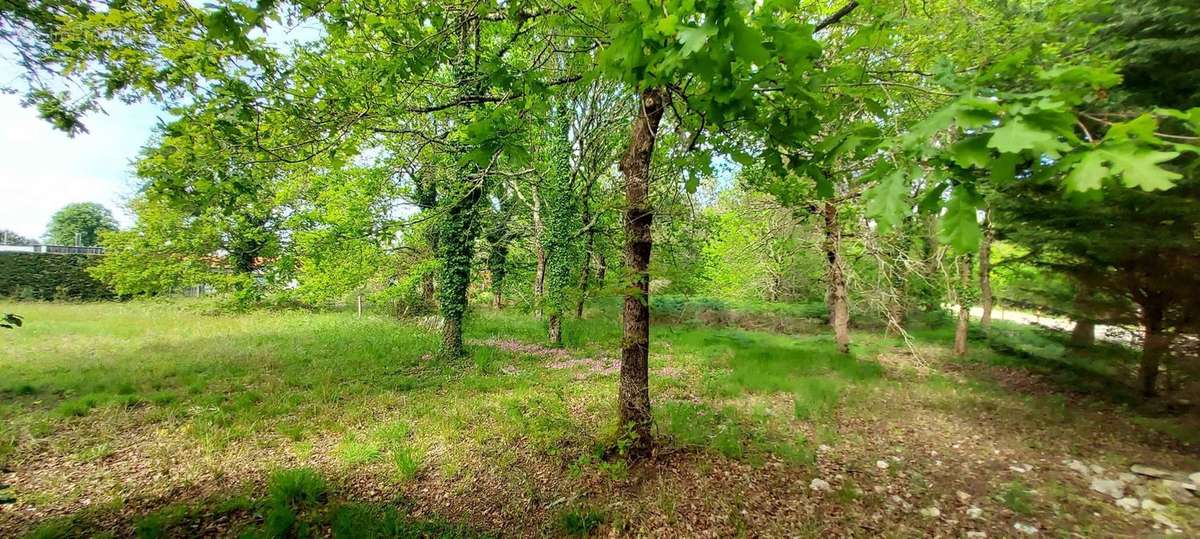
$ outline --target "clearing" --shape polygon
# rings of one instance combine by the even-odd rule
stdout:
[[[748,330],[695,320],[655,325],[650,372],[660,449],[650,461],[626,466],[614,434],[618,325],[608,310],[566,324],[566,349],[542,348],[543,325],[527,314],[487,311],[474,314],[466,331],[473,359],[456,364],[435,360],[436,328],[379,316],[297,312],[209,315],[186,303],[4,304],[27,318],[26,328],[0,333],[0,481],[13,501],[0,506],[0,536],[484,536],[584,535],[820,537],[878,535],[889,537],[1075,536],[1200,535],[1200,499],[1156,479],[1126,474],[1135,463],[1191,474],[1200,471],[1196,440],[1186,417],[1164,417],[1121,401],[1117,378],[1130,359],[1114,346],[1068,352],[1047,332],[1000,323],[991,341],[975,338],[968,359],[950,358],[951,328],[915,332],[915,355],[898,339],[858,329],[852,357],[839,356],[823,327],[796,325],[793,335]],[[1061,390],[1104,385],[1108,400]],[[1138,506],[1119,507],[1112,488]]]

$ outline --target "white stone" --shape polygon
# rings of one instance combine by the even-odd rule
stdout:
[[[1065,461],[1066,466],[1072,470],[1077,472],[1082,475],[1086,476],[1090,475],[1090,470],[1087,465],[1082,462],[1078,460],[1073,459],[1071,460]]]
[[[1200,486],[1200,472],[1196,472],[1189,475],[1189,481],[1194,485]]]
[[[1153,518],[1157,522],[1165,526],[1174,530],[1180,527],[1172,521],[1167,517],[1161,513],[1156,513]]]
[[[987,536],[985,532],[977,531],[969,531],[965,534],[967,539],[985,539]]]
[[[831,490],[830,484],[826,481],[818,478],[814,478],[810,483],[810,489],[820,492],[826,492]]]
[[[981,519],[983,516],[983,510],[976,506],[971,506],[967,511],[968,517],[972,519]]]
[[[1027,473],[1032,469],[1032,465],[1023,464],[1021,465],[1014,465],[1009,467],[1010,470],[1019,473]]]
[[[880,485],[877,485],[873,487],[874,492],[877,493],[881,494],[885,492],[886,492],[886,488]]]
[[[1104,473],[1105,469],[1101,466],[1095,464],[1091,464],[1090,467],[1091,471],[1096,474],[1100,474]]]
[[[1129,473],[1122,473],[1118,475],[1119,479],[1127,483],[1131,483],[1136,481],[1139,479],[1136,475]]]
[[[1161,510],[1165,508],[1165,506],[1151,499],[1144,499],[1140,501],[1140,506],[1143,511],[1153,512]]]
[[[830,450],[830,446],[829,446],[825,444],[821,444],[817,448],[819,452],[826,452]]]
[[[970,494],[960,490],[956,491],[956,495],[960,501],[964,503],[971,499],[972,496]]]
[[[1169,478],[1174,475],[1169,471],[1145,465],[1135,464],[1130,467],[1130,471],[1136,474],[1156,478]]]
[[[876,463],[876,467],[880,469],[885,470],[889,468],[889,463],[884,460],[878,460]]]
[[[1017,522],[1012,526],[1018,531],[1027,535],[1036,535],[1039,531],[1037,527],[1032,525]]]
[[[938,518],[941,514],[940,509],[936,507],[929,507],[927,508],[921,509],[920,514],[926,517],[933,518]]]
[[[1139,502],[1136,498],[1128,497],[1124,497],[1116,500],[1115,504],[1119,507],[1129,512],[1134,512],[1138,510],[1140,506]]]
[[[1124,497],[1124,483],[1119,480],[1109,480],[1098,478],[1092,480],[1090,487],[1091,489],[1116,499]]]

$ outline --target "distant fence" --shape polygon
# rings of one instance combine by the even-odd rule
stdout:
[[[55,254],[76,254],[97,255],[104,254],[104,248],[100,247],[72,246],[48,245],[12,245],[0,244],[0,252],[17,252],[32,253]]]

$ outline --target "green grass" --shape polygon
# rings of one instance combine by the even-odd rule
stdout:
[[[143,516],[129,527],[144,537],[176,535],[182,525],[222,513],[246,521],[245,537],[333,533],[337,536],[475,535],[479,530],[408,516],[401,503],[361,503],[344,495],[335,477],[377,478],[380,490],[394,492],[426,481],[468,491],[472,478],[490,474],[509,487],[515,500],[544,496],[527,476],[526,462],[546,462],[573,482],[625,483],[636,471],[619,457],[623,441],[615,421],[615,359],[621,332],[615,313],[564,322],[565,351],[541,350],[545,325],[529,314],[480,310],[470,316],[465,332],[472,359],[450,362],[432,357],[439,336],[419,325],[385,317],[296,311],[200,314],[188,303],[0,305],[26,316],[26,327],[4,334],[6,358],[0,362],[0,465],[21,466],[46,455],[85,464],[125,458],[126,436],[141,436],[155,452],[140,465],[166,478],[172,469],[163,454],[184,461],[197,473],[216,473],[229,488],[227,508],[220,499],[198,505],[173,505]],[[732,459],[757,466],[772,457],[800,470],[816,463],[818,445],[839,443],[839,418],[869,412],[874,393],[902,388],[872,357],[898,342],[857,331],[852,355],[838,354],[828,335],[786,335],[699,324],[655,324],[652,334],[650,383],[659,442],[672,451],[702,452],[708,466]],[[552,515],[554,534],[590,534],[619,517],[571,501]],[[916,382],[951,408],[998,405],[997,395],[932,376]],[[58,490],[16,493],[37,506],[76,503],[102,489],[59,486]],[[87,514],[48,522],[41,534],[86,528]],[[1065,413],[1066,401],[1019,404],[1044,416]],[[975,359],[982,361],[1018,361],[985,349]],[[845,485],[836,498],[856,503],[857,491]],[[587,362],[583,368],[561,368],[564,356]],[[935,339],[936,328],[920,337]]]

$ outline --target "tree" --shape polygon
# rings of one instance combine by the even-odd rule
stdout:
[[[1143,335],[1137,388],[1147,398],[1157,394],[1158,373],[1176,336],[1196,332],[1200,321],[1196,314],[1200,309],[1200,241],[1193,232],[1200,226],[1200,184],[1192,177],[1163,192],[1120,189],[1117,185],[1106,185],[1103,199],[1085,195],[1065,197],[1045,182],[1017,183],[1003,190],[996,211],[1004,238],[1030,250],[1038,264],[1072,277],[1087,294],[1086,301],[1106,306],[1089,308],[1091,320],[1142,326]]]
[[[59,245],[69,245],[94,246],[99,244],[100,234],[106,231],[112,231],[117,229],[117,224],[111,212],[105,207],[97,203],[70,203],[54,214],[47,227],[46,240],[48,244]]]
[[[38,245],[37,241],[33,239],[25,237],[17,233],[7,229],[0,229],[0,244],[8,245],[29,246]]]
[[[546,292],[545,297],[549,344],[562,346],[562,321],[570,305],[569,294],[576,281],[575,273],[579,268],[580,251],[578,235],[581,231],[579,205],[570,165],[571,144],[570,139],[571,115],[564,104],[558,104],[548,125],[547,155],[548,165],[544,180],[545,210]]]

